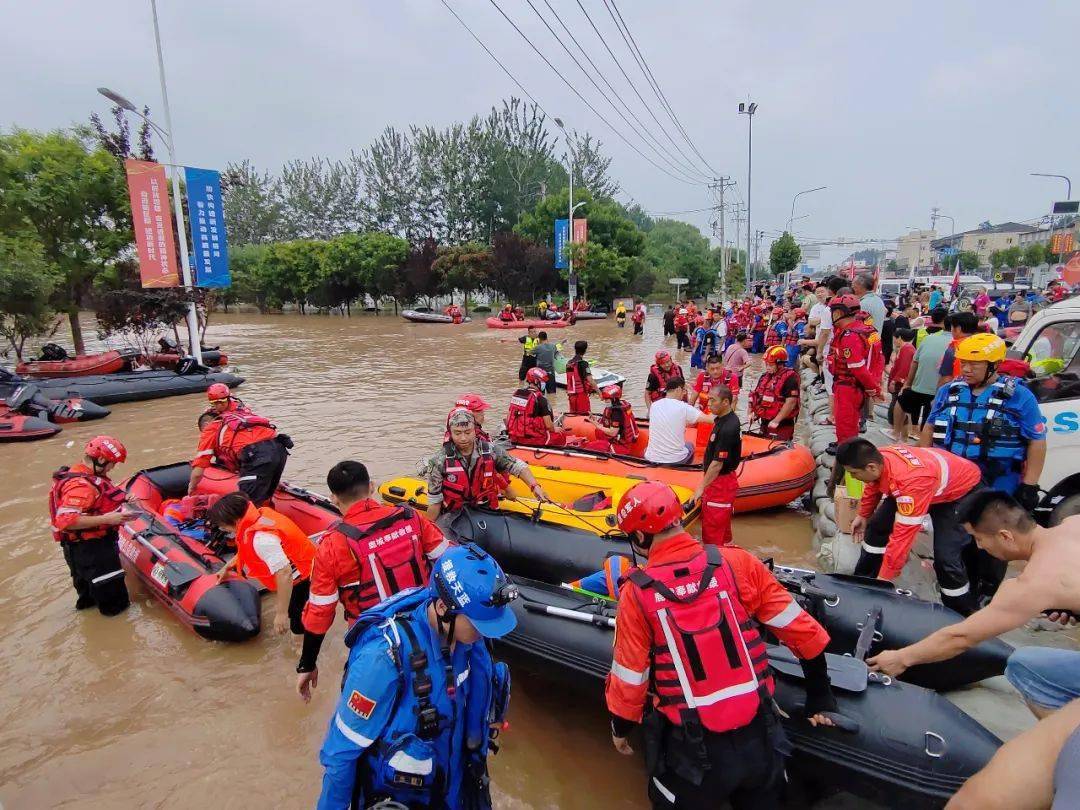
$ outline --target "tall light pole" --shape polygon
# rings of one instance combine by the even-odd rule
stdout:
[[[567,144],[567,155],[569,174],[568,219],[568,240],[571,246],[573,242],[573,215],[575,210],[582,206],[584,202],[575,205],[573,201],[573,184],[574,180],[573,163],[573,154],[569,137],[562,120],[556,116],[553,120],[563,133]],[[566,248],[568,260],[568,310],[573,311],[576,286],[576,280],[574,275],[572,251],[569,244]]]
[[[747,214],[746,218],[747,228],[747,264],[750,265],[751,232],[751,222],[750,218],[751,210],[752,144],[752,121],[758,105],[752,102],[748,104],[740,102],[738,109],[739,114],[746,114],[748,118],[748,161],[747,184]],[[754,276],[752,264],[750,276],[752,282]]]
[[[788,232],[791,228],[791,225],[795,218],[794,215],[796,201],[800,196],[826,189],[826,186],[809,189],[798,192],[793,196],[791,208],[791,213],[788,222]]]
[[[958,265],[960,261],[959,256],[959,250],[957,246],[953,244],[955,237],[955,221],[953,216],[941,214],[939,211],[935,213],[936,218],[946,218],[950,220],[951,228],[949,246],[958,251],[956,255],[957,257],[956,261]]]
[[[1067,186],[1067,200],[1071,200],[1071,181],[1069,177],[1061,174],[1041,173],[1030,173],[1031,176],[1035,176],[1065,179]],[[1048,244],[1048,248],[1052,248],[1052,242],[1054,234],[1055,222],[1053,210],[1053,205],[1050,217],[1050,231]],[[1062,252],[1058,253],[1058,264],[1062,259]]]
[[[193,281],[189,262],[188,239],[181,198],[180,175],[181,167],[177,161],[166,81],[156,1],[151,0],[151,4],[165,121],[165,131],[149,120],[126,98],[106,88],[98,88],[98,92],[121,107],[146,121],[164,140],[169,154],[174,208],[179,246],[179,256],[184,287],[189,290],[193,289]],[[188,303],[187,322],[191,355],[202,365],[202,355],[196,304],[192,301]]]

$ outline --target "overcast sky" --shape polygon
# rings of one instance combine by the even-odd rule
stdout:
[[[931,205],[955,217],[958,231],[984,221],[1033,220],[1064,194],[1064,181],[1028,177],[1032,170],[1073,175],[1080,195],[1080,112],[1074,78],[1080,2],[1060,2],[808,3],[695,0],[618,0],[619,9],[679,119],[710,165],[739,181],[737,193],[746,199],[747,118],[736,113],[738,102],[751,97],[760,107],[754,119],[753,228],[783,230],[795,191],[824,184],[828,190],[800,198],[795,231],[810,238],[893,238],[910,227],[928,227]],[[311,2],[160,0],[159,9],[180,162],[213,168],[249,157],[260,167],[275,169],[286,160],[317,155],[339,157],[364,146],[386,125],[444,124],[484,112],[518,90],[437,0],[318,0]],[[108,106],[94,88],[106,85],[161,114],[149,0],[6,1],[0,35],[0,127],[62,128]],[[498,14],[491,0],[447,0],[550,113],[601,138],[614,159],[612,170],[627,194],[654,212],[701,208],[712,203],[704,189],[675,181],[635,154],[566,87]],[[637,140],[563,52],[524,0],[496,0],[594,106],[636,144]],[[612,83],[663,139],[586,22],[575,0],[549,0]],[[602,0],[581,0],[657,116],[675,134],[615,30]],[[680,216],[707,229],[708,213]],[[825,259],[842,258],[851,248],[826,251]],[[532,1],[558,30],[542,0]]]

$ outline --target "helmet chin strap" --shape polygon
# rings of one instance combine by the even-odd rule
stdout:
[[[980,388],[986,385],[989,381],[991,377],[995,374],[997,365],[996,363],[987,362],[987,367],[983,378],[979,386]]]

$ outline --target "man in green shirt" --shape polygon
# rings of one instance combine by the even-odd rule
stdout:
[[[555,358],[561,348],[560,344],[549,342],[546,330],[538,333],[538,342],[534,350],[536,367],[543,369],[548,375],[545,385],[545,393],[549,395],[556,393],[555,368]]]
[[[947,313],[942,307],[931,311],[931,326],[927,328],[927,333],[917,348],[905,385],[898,398],[898,402],[911,419],[913,427],[918,431],[925,423],[938,388],[939,375],[938,371],[945,353],[952,341],[952,335],[942,327]]]

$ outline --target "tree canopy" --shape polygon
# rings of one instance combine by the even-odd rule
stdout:
[[[779,276],[792,271],[797,267],[801,259],[801,250],[792,235],[785,231],[780,238],[773,242],[770,249],[770,269],[774,275]]]

